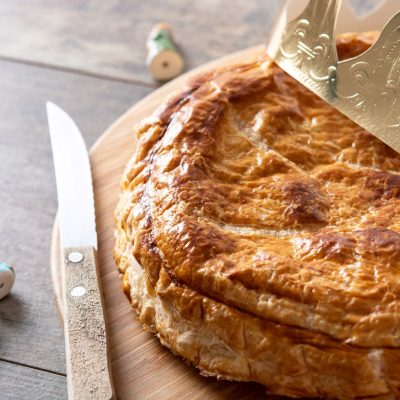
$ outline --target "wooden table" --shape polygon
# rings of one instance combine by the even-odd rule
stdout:
[[[189,69],[225,54],[261,43],[282,0],[203,0],[199,1],[175,0],[84,0],[19,0],[0,2],[0,259],[15,266],[17,278],[12,294],[0,302],[0,399],[62,399],[67,397],[66,390],[65,357],[63,335],[54,304],[49,269],[49,246],[53,222],[57,208],[54,176],[45,110],[45,102],[50,99],[69,112],[79,125],[89,147],[120,114],[156,87],[144,64],[146,53],[145,43],[147,34],[154,23],[164,20],[172,24]]]

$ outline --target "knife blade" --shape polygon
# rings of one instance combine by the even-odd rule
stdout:
[[[93,189],[90,163],[86,147],[78,127],[69,115],[53,103],[48,102],[46,106],[55,170],[59,211],[60,240],[64,286],[65,314],[64,328],[66,343],[68,398],[73,400],[104,399],[115,399],[112,385],[108,353],[107,338],[102,299],[99,283],[97,256],[97,240]]]

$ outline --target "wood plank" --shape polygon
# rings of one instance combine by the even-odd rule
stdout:
[[[16,282],[11,295],[0,302],[0,359],[16,361],[24,364],[64,373],[65,369],[64,341],[60,323],[57,319],[49,268],[49,245],[54,218],[57,208],[55,184],[45,109],[45,102],[50,99],[67,110],[76,119],[89,145],[127,108],[150,91],[146,88],[39,68],[25,66],[7,62],[0,62],[0,133],[0,229],[0,260],[14,265],[16,270]]]
[[[153,24],[164,20],[172,25],[177,39],[186,59],[186,70],[200,65],[208,61],[259,43],[263,41],[282,0],[259,1],[255,0],[205,0],[194,2],[183,0],[141,0],[78,1],[60,0],[56,2],[49,0],[0,2],[0,55],[76,69],[128,79],[136,79],[148,82],[152,81],[145,66],[146,50],[146,38]]]
[[[37,400],[41,399],[46,400],[58,400],[67,399],[67,394],[66,377],[46,372],[20,366],[0,361],[0,396],[2,400],[30,400],[34,399]]]

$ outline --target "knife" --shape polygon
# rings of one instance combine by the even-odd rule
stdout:
[[[100,289],[96,255],[97,243],[93,189],[90,164],[87,150],[79,129],[69,115],[53,103],[47,102],[47,113],[54,161],[59,209],[60,240],[64,283],[65,317],[64,326],[66,346],[68,398],[72,400],[84,400],[95,399],[102,400],[115,398],[111,380],[110,367],[107,346],[107,338],[103,308],[103,301]]]

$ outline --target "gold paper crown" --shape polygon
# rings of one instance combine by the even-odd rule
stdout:
[[[286,9],[282,14],[267,47],[268,54],[280,67],[327,102],[400,153],[400,12],[396,13],[385,25],[378,39],[371,48],[359,56],[343,61],[338,61],[335,42],[335,27],[342,0],[310,0],[302,14],[286,25]],[[400,8],[399,2],[396,9]]]

